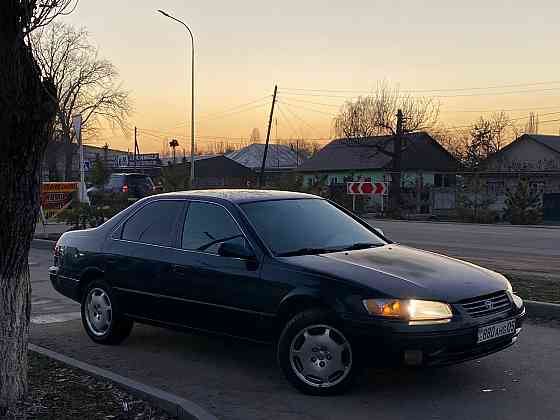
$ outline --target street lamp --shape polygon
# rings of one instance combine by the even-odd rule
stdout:
[[[189,27],[182,21],[170,15],[161,9],[157,11],[166,17],[171,19],[181,24],[185,27],[189,34],[191,39],[191,74],[192,78],[191,95],[191,156],[190,179],[190,187],[192,188],[194,184],[194,166],[195,144],[195,119],[194,90],[195,87],[194,82],[194,38],[192,33]]]

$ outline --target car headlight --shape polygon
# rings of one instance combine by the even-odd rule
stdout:
[[[511,283],[506,279],[505,278],[507,290],[512,296],[513,294],[513,289]]]
[[[448,304],[440,302],[420,300],[376,299],[367,299],[362,301],[364,306],[370,315],[407,320],[412,325],[429,324],[446,323],[450,321],[452,317],[452,312],[451,308]]]

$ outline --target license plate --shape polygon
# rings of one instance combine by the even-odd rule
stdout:
[[[516,319],[511,319],[506,321],[505,321],[481,327],[478,330],[478,339],[477,343],[480,343],[494,339],[507,335],[513,334],[516,329]]]

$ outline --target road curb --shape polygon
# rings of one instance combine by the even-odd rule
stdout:
[[[57,241],[46,239],[33,238],[31,245],[32,248],[53,250],[53,248]]]
[[[527,300],[524,301],[527,313],[527,317],[532,318],[544,318],[551,319],[560,320],[560,304],[542,302]]]
[[[92,375],[115,383],[127,390],[131,393],[150,401],[162,409],[182,420],[218,420],[217,418],[198,405],[191,401],[178,396],[119,375],[112,372],[72,358],[45,348],[29,343],[28,348],[32,351],[43,355],[86,372]]]
[[[482,223],[475,223],[448,221],[426,220],[418,220],[398,219],[380,218],[376,218],[369,216],[360,216],[369,223],[369,221],[392,222],[414,223],[439,224],[447,224],[460,225],[471,226],[494,227],[501,227],[508,228],[512,227],[517,228],[527,228],[550,229],[560,229],[560,225],[556,224],[550,225],[546,224],[538,225],[518,225],[506,223],[490,223],[486,224]]]

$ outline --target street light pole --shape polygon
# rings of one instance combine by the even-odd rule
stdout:
[[[167,17],[181,24],[185,27],[189,34],[191,39],[191,154],[190,177],[190,188],[192,188],[194,184],[195,176],[194,168],[195,142],[195,108],[194,97],[195,87],[195,83],[194,56],[194,37],[189,27],[181,20],[170,15],[161,9],[157,11],[166,17]]]

